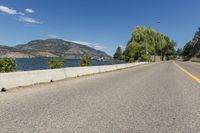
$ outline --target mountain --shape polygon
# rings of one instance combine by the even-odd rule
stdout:
[[[26,44],[16,45],[18,46],[12,47],[4,46],[0,46],[0,56],[9,56],[18,58],[35,57],[61,57],[69,59],[78,59],[82,56],[86,54],[90,56],[94,59],[97,59],[102,58],[106,60],[108,60],[112,58],[112,57],[105,53],[105,52],[97,50],[88,46],[72,42],[59,39],[47,39],[45,40],[34,40]]]
[[[16,49],[13,47],[4,46],[0,45],[0,57],[8,57],[19,58],[23,58],[34,57],[32,55],[26,54],[17,49]]]

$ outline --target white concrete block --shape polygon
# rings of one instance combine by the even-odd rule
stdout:
[[[113,71],[115,70],[127,68],[143,64],[148,64],[144,62],[139,62],[141,63],[131,63],[125,64],[109,65],[99,66],[79,67],[75,67],[59,69],[47,70],[28,71],[22,72],[2,73],[0,73],[0,89],[4,88],[8,90],[9,89],[16,87],[25,86],[41,83],[49,83],[47,82],[62,80],[68,78],[76,77],[80,76],[93,74],[105,72]]]

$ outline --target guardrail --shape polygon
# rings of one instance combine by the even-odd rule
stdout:
[[[147,64],[147,62],[141,62],[137,63],[131,63],[123,64],[111,65],[99,66],[79,67],[64,68],[60,69],[44,70],[28,71],[20,72],[4,73],[0,73],[0,87],[1,91],[6,90],[10,90],[8,89],[19,87],[32,85],[42,83],[46,83],[61,80],[69,78],[77,77],[87,75],[100,73],[112,71],[122,69],[140,65]]]

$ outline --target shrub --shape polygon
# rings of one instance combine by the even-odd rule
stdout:
[[[134,58],[129,58],[128,63],[131,63],[135,62]]]
[[[48,67],[49,69],[53,69],[64,68],[64,59],[59,59],[53,58],[55,59],[51,59],[48,63]]]
[[[91,63],[91,57],[87,55],[85,55],[81,57],[80,60],[80,66],[89,66]]]
[[[150,60],[149,56],[145,55],[141,55],[140,61],[149,61]]]
[[[3,73],[8,72],[12,72],[16,71],[16,60],[14,58],[10,58],[4,57],[5,58],[0,58],[0,72]]]

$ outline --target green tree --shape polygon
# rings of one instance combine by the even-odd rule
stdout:
[[[80,60],[80,66],[90,66],[91,62],[91,57],[87,55],[85,55],[81,57]]]
[[[140,61],[149,61],[149,59],[150,61],[149,56],[145,55],[141,55]]]
[[[176,52],[175,48],[177,45],[175,41],[173,39],[172,42],[171,40],[167,46],[168,46],[166,53],[167,60],[174,59],[176,56]]]
[[[120,45],[116,50],[115,54],[114,55],[114,59],[121,60],[123,59],[123,56],[122,51]]]
[[[124,52],[125,57],[125,61],[129,62],[133,62],[133,61],[138,59],[139,49],[138,51],[139,47],[138,49],[138,44],[134,41],[132,42],[130,42],[127,46]]]
[[[182,55],[183,49],[182,48],[178,48],[176,52],[177,57],[178,56],[181,56]]]
[[[151,59],[149,58],[153,55],[160,55],[163,61],[165,56],[166,56],[168,60],[174,54],[175,54],[174,49],[175,45],[174,41],[171,41],[169,37],[165,36],[162,34],[150,28],[148,28],[141,26],[137,26],[134,30],[130,39],[127,44],[127,46],[124,52],[125,56],[125,60],[130,62],[131,61],[141,59]]]
[[[0,72],[3,73],[8,72],[12,72],[16,71],[16,60],[14,58],[10,58],[4,57],[5,58],[0,58]]]
[[[49,69],[53,69],[64,68],[64,59],[58,59],[55,58],[51,59],[48,63],[48,67]]]

